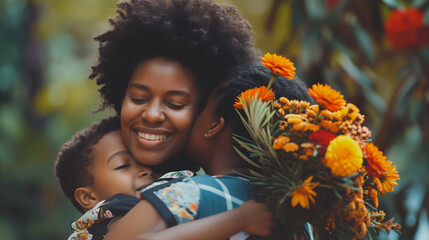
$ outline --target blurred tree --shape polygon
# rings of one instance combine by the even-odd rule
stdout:
[[[114,14],[116,1],[73,1],[57,0],[53,1],[7,0],[0,3],[0,78],[0,187],[2,188],[0,202],[0,223],[1,239],[65,239],[69,232],[69,222],[79,214],[62,195],[53,173],[53,165],[56,155],[62,144],[78,130],[89,125],[90,122],[110,114],[109,112],[95,115],[91,113],[98,106],[98,96],[95,85],[87,79],[91,64],[95,57],[96,46],[91,37],[107,27],[107,17]],[[93,8],[98,10],[91,12],[84,10]]]

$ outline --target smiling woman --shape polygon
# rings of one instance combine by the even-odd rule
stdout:
[[[122,136],[133,157],[142,164],[154,167],[156,172],[163,173],[182,169],[196,170],[195,165],[188,161],[184,153],[184,147],[192,125],[199,111],[203,109],[210,94],[219,83],[225,81],[238,65],[250,63],[256,59],[256,52],[254,48],[253,35],[250,25],[244,20],[233,6],[217,4],[210,0],[134,0],[134,1],[118,3],[118,16],[109,20],[113,28],[95,38],[100,42],[98,64],[94,66],[90,79],[96,79],[103,102],[101,109],[112,106],[121,118]]]
[[[198,105],[199,91],[195,83],[195,79],[189,70],[183,68],[181,64],[177,62],[161,58],[156,58],[151,60],[147,60],[138,65],[130,80],[122,106],[121,117],[121,129],[124,140],[138,160],[140,162],[151,166],[160,164],[178,154],[185,144],[195,116],[197,112]]]

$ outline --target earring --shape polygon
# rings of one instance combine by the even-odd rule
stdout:
[[[204,135],[206,138],[208,134],[206,133],[204,133]]]

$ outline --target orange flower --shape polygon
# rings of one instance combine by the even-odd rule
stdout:
[[[345,98],[337,91],[333,89],[328,85],[327,84],[323,85],[319,83],[316,85],[315,83],[312,87],[308,92],[318,103],[322,105],[327,109],[333,112],[335,112],[342,109],[346,105],[346,101],[342,98]]]
[[[289,79],[293,79],[295,74],[296,69],[293,64],[290,60],[282,56],[275,54],[271,55],[270,53],[266,53],[261,59],[264,66],[271,70],[272,73],[285,77]]]
[[[292,199],[291,203],[293,208],[294,207],[299,203],[302,208],[306,208],[309,209],[310,207],[309,199],[314,203],[315,201],[313,197],[313,196],[317,196],[317,193],[312,190],[320,183],[311,183],[313,176],[309,176],[304,182],[301,186],[301,187],[295,190],[291,193]]]
[[[330,168],[333,174],[338,176],[345,177],[349,176],[354,173],[358,171],[362,166],[363,160],[363,154],[361,149],[358,143],[350,137],[345,135],[341,135],[330,141],[330,142],[326,150],[325,158],[323,159],[323,163],[329,168]]]
[[[284,145],[290,141],[290,138],[282,135],[278,137],[274,140],[273,147],[275,149],[279,149],[283,148]]]
[[[375,208],[378,208],[379,201],[378,200],[378,193],[376,189],[370,189],[369,192],[370,197],[374,200],[373,201]]]
[[[245,102],[247,106],[248,105],[250,100],[252,99],[256,96],[264,102],[269,100],[274,99],[274,93],[270,88],[267,92],[267,90],[266,86],[262,86],[258,88],[249,89],[244,92],[243,92],[238,96],[234,105],[237,109],[243,109],[243,102]]]
[[[398,185],[399,184],[395,181],[400,179],[395,165],[390,165],[386,171],[386,172],[383,177],[380,178],[380,181],[382,185],[382,189],[381,193],[382,195],[388,192],[392,192],[394,186]],[[392,162],[387,161],[390,163]]]
[[[283,150],[287,152],[294,152],[298,150],[299,148],[299,147],[296,143],[290,142],[286,143],[283,147]]]
[[[323,120],[320,122],[320,126],[324,128],[333,133],[337,133],[339,130],[339,126],[333,122],[328,120]]]
[[[366,156],[367,164],[366,169],[368,173],[369,174],[375,177],[379,178],[383,176],[385,172],[385,170],[384,169],[388,167],[387,163],[386,158],[381,151],[379,151],[377,147],[372,143],[366,143],[364,148],[363,150]]]

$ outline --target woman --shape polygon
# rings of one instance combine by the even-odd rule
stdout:
[[[90,78],[96,80],[103,100],[102,108],[113,107],[120,116],[122,135],[129,150],[139,163],[153,167],[160,173],[184,169],[195,170],[195,166],[186,160],[183,151],[187,137],[197,114],[205,105],[208,95],[220,82],[224,81],[236,66],[253,61],[256,55],[253,45],[253,38],[250,26],[232,6],[216,4],[208,0],[133,0],[135,1],[118,3],[118,16],[110,21],[113,28],[95,38],[100,42],[98,64],[94,67]]]

